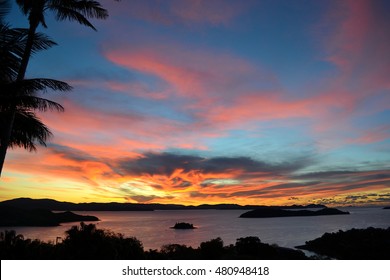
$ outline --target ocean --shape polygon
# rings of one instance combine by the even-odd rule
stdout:
[[[390,210],[385,210],[381,208],[371,208],[352,207],[339,209],[345,211],[349,211],[350,215],[302,217],[258,218],[245,219],[238,217],[247,210],[172,210],[140,212],[111,212],[107,211],[101,212],[74,212],[80,214],[97,216],[101,221],[96,222],[98,228],[122,234],[126,237],[135,237],[141,241],[145,249],[160,249],[163,245],[176,243],[194,247],[198,247],[201,242],[210,240],[219,237],[223,240],[225,245],[234,244],[237,238],[251,236],[258,236],[262,242],[292,248],[299,245],[303,245],[306,241],[319,237],[326,232],[335,232],[339,230],[347,230],[353,228],[364,228],[371,227],[386,228],[390,227]],[[0,227],[0,231],[12,229],[26,238],[55,242],[58,237],[64,238],[67,229],[80,223],[66,223],[56,227]],[[186,222],[194,224],[197,229],[187,230],[175,230],[170,228],[177,222]]]

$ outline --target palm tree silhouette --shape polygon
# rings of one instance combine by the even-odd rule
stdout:
[[[37,27],[41,24],[43,27],[47,28],[45,17],[45,13],[48,11],[53,12],[57,20],[61,21],[65,20],[76,21],[81,24],[96,30],[96,29],[88,19],[89,18],[105,19],[109,16],[107,10],[103,8],[99,2],[87,0],[15,0],[24,14],[28,16],[29,24],[29,29],[27,43],[18,74],[18,81],[24,78],[27,67],[31,54],[32,46]]]
[[[72,89],[68,84],[60,81],[40,78],[41,79],[29,79],[18,82],[8,82],[0,81],[0,131],[3,132],[7,126],[7,122],[10,118],[11,114],[14,114],[14,122],[11,137],[9,143],[9,147],[22,147],[30,151],[36,150],[35,142],[45,145],[47,139],[52,135],[49,129],[37,117],[34,112],[35,110],[44,111],[50,110],[63,111],[63,107],[59,104],[41,97],[35,96],[35,93],[39,91],[45,91],[49,89],[61,91],[68,91]]]
[[[23,91],[27,89],[19,84],[24,81],[25,76],[29,60],[34,49],[34,44],[36,44],[37,34],[36,29],[40,24],[46,28],[45,15],[47,11],[53,12],[57,20],[61,21],[65,20],[76,21],[81,24],[96,30],[88,18],[104,19],[108,17],[108,11],[102,7],[99,2],[88,0],[15,0],[22,12],[28,16],[29,26],[24,48],[22,53],[16,77],[17,91],[12,93],[18,98],[25,95]],[[51,103],[46,99],[39,102],[36,96],[28,95],[30,102],[35,98],[36,106],[28,107],[27,110],[18,108],[16,102],[10,102],[11,107],[8,108],[7,114],[3,116],[9,119],[2,124],[2,132],[0,146],[0,177],[2,171],[8,147],[15,145],[21,145],[13,142],[14,136],[12,136],[14,124],[18,114],[22,112],[26,118],[38,125],[40,122],[30,109],[39,109],[54,108],[63,110],[63,108]],[[51,80],[51,83],[44,83],[46,87],[53,87],[59,90],[69,90],[70,86],[65,87],[54,85],[54,80]],[[48,136],[47,130],[42,129],[39,137],[35,139],[42,143]],[[1,5],[3,8],[1,14],[7,11],[7,1],[2,0]],[[21,115],[17,117],[22,121]],[[9,95],[4,98],[10,98]],[[27,145],[28,148],[33,146]],[[23,143],[22,146],[26,147]]]
[[[38,79],[24,79],[20,81],[16,80],[22,57],[27,43],[28,33],[28,29],[16,28],[12,28],[4,22],[3,18],[9,10],[9,0],[0,0],[0,148],[15,147],[22,147],[30,151],[36,150],[36,142],[44,146],[46,141],[51,136],[51,132],[39,119],[33,112],[37,110],[42,111],[52,110],[63,111],[63,107],[57,103],[36,95],[37,91],[43,92],[49,89],[60,91],[68,91],[72,89],[68,84],[57,80],[40,78]],[[31,48],[31,53],[47,49],[56,44],[42,33],[36,33]],[[9,139],[7,134],[10,118],[13,122]],[[5,155],[2,158],[1,167],[3,166]],[[5,140],[7,140],[7,146],[5,147]]]

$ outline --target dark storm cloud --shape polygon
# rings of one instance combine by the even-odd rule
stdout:
[[[296,175],[293,177],[296,179],[322,179],[326,178],[330,179],[333,178],[338,179],[341,177],[346,177],[346,176],[350,177],[352,175],[360,173],[356,171],[342,170],[338,170],[336,171],[331,171],[317,172],[313,172],[304,174]]]
[[[381,180],[379,181],[372,181],[361,183],[347,185],[339,188],[337,189],[342,190],[352,190],[356,189],[365,188],[372,186],[380,186],[384,185],[390,187],[390,180]]]
[[[228,198],[232,196],[226,193],[211,193],[213,194],[204,193],[196,191],[194,191],[190,193],[190,197],[195,198],[202,198],[213,197],[224,198]]]
[[[330,180],[335,179],[339,180],[345,178],[355,178],[359,180],[375,180],[390,179],[390,171],[388,170],[365,171],[357,171],[343,170],[338,171],[333,171],[315,172],[297,175],[292,178],[299,179],[319,179],[323,180],[325,179]],[[374,172],[376,174],[371,174]]]
[[[251,176],[250,173],[265,173],[278,174],[294,172],[306,166],[310,163],[310,159],[304,158],[300,159],[296,159],[290,162],[276,163],[278,164],[255,160],[248,157],[220,157],[206,158],[197,156],[185,155],[181,155],[170,153],[163,153],[159,154],[155,153],[146,153],[144,156],[136,159],[121,160],[118,165],[122,173],[131,175],[150,174],[171,175],[176,169],[181,169],[187,172],[194,170],[197,170],[203,173],[222,173],[239,170],[243,171],[244,176]]]
[[[156,198],[160,198],[158,196],[152,195],[148,196],[138,195],[135,195],[127,197],[127,200],[133,200],[139,203],[145,203],[150,201]]]
[[[319,182],[308,182],[304,183],[288,183],[280,184],[268,187],[265,187],[260,189],[244,191],[236,192],[232,193],[232,196],[238,196],[242,197],[251,196],[256,196],[261,197],[259,196],[269,195],[270,193],[274,193],[274,191],[282,191],[287,192],[292,190],[295,191],[300,188],[304,188],[316,185]]]
[[[78,162],[93,161],[97,161],[97,159],[91,155],[81,150],[72,148],[71,147],[53,143],[50,143],[46,146],[55,154],[60,155],[64,158],[74,161]]]

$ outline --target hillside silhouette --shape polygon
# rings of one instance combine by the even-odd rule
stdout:
[[[309,241],[304,245],[296,247],[298,248],[312,251],[316,253],[338,259],[348,259],[350,260],[369,259],[373,260],[378,259],[390,260],[390,227],[386,229],[368,227],[367,229],[353,229],[345,231],[340,230],[340,231],[333,233],[326,233],[319,238]]]
[[[52,211],[43,209],[28,209],[28,210],[19,208],[2,205],[0,205],[0,226],[57,226],[63,223],[69,222],[92,221],[96,221],[100,220],[95,216],[83,215],[79,215],[69,211],[58,213],[53,213]]]
[[[213,205],[209,204],[204,204],[196,206],[187,206],[179,204],[161,204],[155,203],[151,204],[133,203],[118,203],[114,202],[106,203],[98,203],[94,202],[88,203],[80,203],[62,202],[52,199],[41,199],[21,198],[17,198],[0,202],[1,205],[16,207],[23,209],[46,209],[54,211],[142,211],[165,210],[175,210],[198,209],[208,209],[231,210],[251,210],[263,206],[257,205],[220,204]],[[318,208],[325,208],[326,206],[318,204],[311,204],[309,205],[297,205],[281,206],[285,209],[295,209]]]

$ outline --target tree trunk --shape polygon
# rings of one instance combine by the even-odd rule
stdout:
[[[21,62],[16,81],[21,81],[24,79],[31,54],[34,41],[35,33],[39,22],[35,24],[30,22],[29,31],[24,53]],[[11,106],[11,115],[9,120],[6,125],[4,134],[1,134],[2,138],[0,142],[0,178],[2,173],[2,172],[8,147],[10,142],[14,123],[16,111],[16,105]],[[16,96],[23,93],[18,92],[14,92]]]

